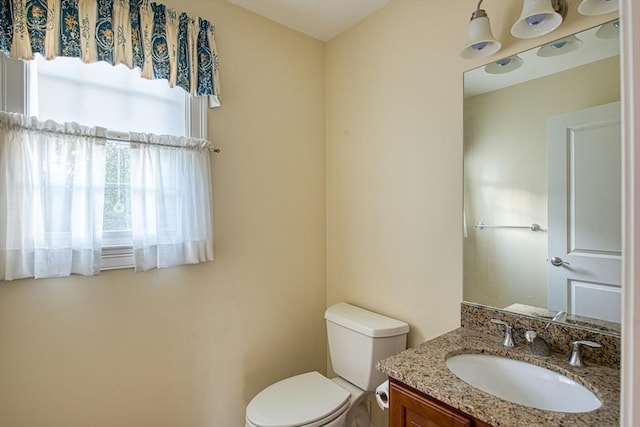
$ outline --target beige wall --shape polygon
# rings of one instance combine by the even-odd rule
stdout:
[[[464,240],[464,300],[499,307],[520,303],[547,308],[547,232],[533,233],[521,230],[478,230],[472,225],[481,222],[488,224],[523,224],[537,223],[547,229],[547,117],[620,100],[620,77],[619,56],[610,58],[521,84],[465,99],[464,105],[465,135],[465,211],[468,224],[468,238]]]
[[[223,151],[213,157],[216,242],[215,263],[135,274],[128,270],[103,273],[100,277],[11,282],[0,285],[0,427],[167,427],[242,426],[246,403],[263,387],[278,378],[308,370],[325,370],[326,341],[322,316],[325,305],[345,300],[410,322],[412,345],[457,326],[462,292],[462,72],[484,61],[462,61],[458,56],[476,0],[397,0],[325,46],[219,0],[164,1],[165,4],[215,21],[222,69],[223,108],[209,112],[210,135]],[[533,42],[515,42],[505,34],[519,13],[518,1],[485,0],[497,36],[504,40],[504,55],[531,46]],[[570,17],[553,39],[583,26],[588,20]],[[387,424],[376,414],[377,425]]]
[[[106,272],[95,278],[74,277],[56,280],[28,280],[0,283],[0,427],[232,427],[244,425],[245,404],[262,388],[280,378],[310,370],[326,370],[326,340],[322,315],[326,304],[325,265],[324,44],[221,1],[163,1],[183,11],[211,19],[215,24],[222,71],[223,108],[209,111],[209,135],[223,152],[212,156],[216,260],[211,263],[143,273],[126,270]]]

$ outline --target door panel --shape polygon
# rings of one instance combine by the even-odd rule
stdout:
[[[556,262],[548,264],[549,287],[548,292],[549,309],[554,311],[565,310],[573,314],[616,322],[620,321],[621,251],[621,164],[620,103],[613,103],[548,118],[548,188],[549,192],[548,219],[548,260],[555,258]]]
[[[584,282],[571,279],[570,284],[571,289],[570,312],[576,315],[590,317],[612,322],[620,322],[621,302],[621,288],[618,286],[613,286]]]

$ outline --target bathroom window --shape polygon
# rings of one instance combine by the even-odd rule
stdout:
[[[206,136],[206,107],[207,97],[193,97],[179,88],[170,88],[167,80],[148,80],[140,78],[138,70],[131,70],[122,65],[112,66],[103,62],[86,64],[75,58],[59,57],[53,60],[46,60],[38,54],[33,62],[13,61],[0,54],[0,93],[4,110],[36,117],[41,120],[51,119],[58,123],[75,122],[85,126],[98,126],[108,129],[106,142],[103,242],[101,269],[125,268],[134,266],[130,190],[129,184],[131,155],[129,133],[133,132],[202,138]],[[166,194],[167,199],[176,195]]]

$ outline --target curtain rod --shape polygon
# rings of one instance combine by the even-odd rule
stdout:
[[[144,144],[157,146],[162,147],[174,148],[179,149],[193,149],[198,147],[187,147],[168,144],[154,143],[147,143],[147,142],[128,139],[115,138],[111,137],[98,137],[108,141],[121,142],[128,142],[134,144]],[[207,148],[210,152],[217,153],[215,154],[222,152],[219,148],[211,147]]]
[[[128,142],[136,144],[146,144],[179,149],[193,149],[199,147],[188,147],[169,144],[155,143],[149,143],[145,141],[136,140],[132,140],[128,132],[111,131],[101,127],[92,127],[97,130],[95,135],[89,135],[85,133],[88,129],[93,129],[76,123],[66,123],[62,126],[69,124],[76,126],[82,131],[78,132],[68,132],[57,129],[49,129],[42,127],[35,127],[24,124],[23,118],[30,122],[34,121],[37,123],[46,123],[46,121],[42,122],[34,117],[26,116],[22,114],[0,111],[2,118],[0,122],[0,129],[5,128],[17,127],[29,130],[63,135],[78,136],[88,136],[111,141]],[[214,143],[204,138],[186,137],[179,137],[204,142],[202,143]],[[206,148],[215,153],[220,153],[221,149],[213,147]],[[60,127],[59,123],[55,124]]]
[[[101,135],[99,136],[111,141],[115,141],[128,142],[136,144],[146,144],[158,146],[163,147],[190,149],[196,148],[198,147],[186,147],[177,145],[157,143],[158,142],[151,143],[130,138],[131,133],[125,132],[113,131],[107,130],[105,136]],[[177,137],[180,138],[184,138],[192,140],[201,141],[205,143],[209,143],[213,144],[214,143],[204,138],[188,137]],[[221,149],[213,147],[209,147],[208,150],[215,153],[220,153]],[[163,135],[155,135],[158,136],[165,136]]]

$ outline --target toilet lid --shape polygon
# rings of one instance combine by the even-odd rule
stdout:
[[[291,427],[309,424],[327,417],[348,404],[350,393],[341,387],[317,372],[309,372],[280,381],[266,388],[253,398],[247,408],[247,418],[252,424],[262,427]]]

